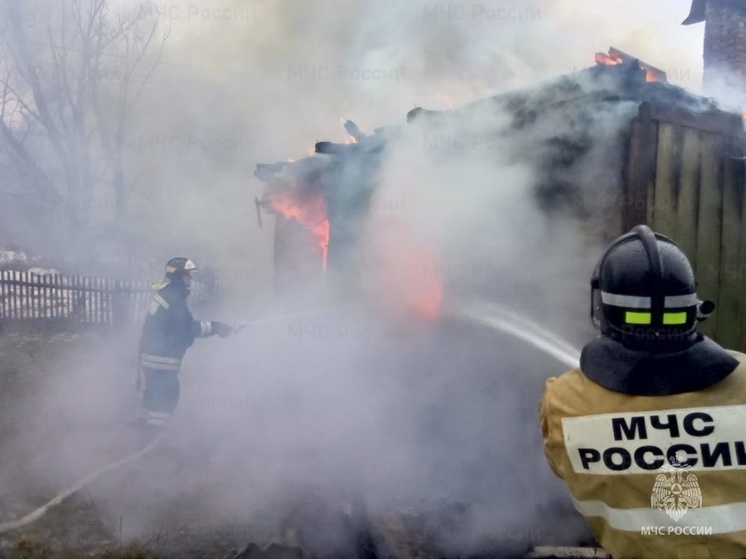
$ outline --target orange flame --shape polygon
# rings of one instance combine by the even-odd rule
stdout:
[[[283,189],[272,193],[269,198],[272,209],[287,219],[294,219],[312,233],[322,251],[322,269],[326,273],[327,265],[327,259],[330,229],[329,222],[326,216],[326,205],[323,196],[319,193],[304,194],[302,201],[298,197],[295,190]]]
[[[443,297],[443,284],[436,251],[420,238],[405,224],[386,221],[377,225],[373,229],[369,248],[373,251],[371,262],[375,263],[370,276],[366,278],[372,291],[383,308],[389,308],[396,313],[413,314],[428,319],[434,319],[440,317]]]
[[[608,55],[604,53],[599,52],[594,55],[595,62],[598,64],[609,65],[616,65],[624,63],[621,57]]]
[[[596,64],[612,66],[620,65],[625,63],[625,56],[627,61],[634,60],[634,58],[627,54],[612,47],[608,54],[600,52],[595,53],[594,58]],[[646,82],[667,82],[667,76],[665,72],[648,64],[638,60],[639,67],[646,72]]]
[[[412,254],[412,264],[414,268],[422,270],[423,278],[416,287],[417,291],[413,299],[410,304],[412,311],[425,318],[432,319],[437,318],[440,314],[443,296],[443,288],[442,279],[437,270],[437,258],[434,250],[431,250],[421,245],[418,251]]]

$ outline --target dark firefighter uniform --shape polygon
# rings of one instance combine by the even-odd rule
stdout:
[[[539,412],[546,457],[553,471],[565,480],[576,510],[583,515],[600,545],[616,559],[746,558],[746,355],[724,349],[696,331],[696,324],[713,310],[713,303],[697,300],[696,283],[688,259],[674,242],[642,225],[613,242],[602,257],[592,277],[592,315],[603,336],[583,347],[580,367],[547,381]]]
[[[178,402],[180,387],[178,376],[186,350],[191,346],[196,338],[211,336],[217,334],[223,337],[231,333],[232,327],[222,323],[195,320],[187,305],[191,282],[191,272],[197,268],[191,260],[179,257],[170,260],[166,267],[166,278],[154,285],[155,292],[149,305],[142,331],[139,356],[141,377],[140,382],[143,388],[142,407],[143,418],[148,425],[157,427],[167,424]]]

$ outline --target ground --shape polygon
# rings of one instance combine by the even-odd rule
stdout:
[[[24,460],[30,448],[18,444],[18,437],[23,437],[24,423],[33,422],[34,409],[22,403],[35,400],[34,392],[47,384],[49,375],[55,374],[60,364],[74,355],[82,361],[96,357],[101,347],[109,345],[109,338],[98,333],[11,333],[0,337],[0,380],[2,387],[0,394],[0,427],[3,467],[0,473],[0,523],[18,519],[39,507],[65,489],[64,485],[47,484],[37,485],[28,479]],[[48,557],[100,557],[110,559],[161,557],[232,557],[236,552],[236,536],[228,525],[219,529],[195,530],[194,525],[174,525],[168,530],[143,540],[124,541],[117,525],[107,521],[102,515],[90,490],[86,488],[55,507],[37,521],[17,530],[0,535],[0,557],[24,559],[40,559]],[[191,539],[190,534],[197,532],[199,537]]]
[[[148,455],[102,475],[33,523],[0,536],[0,557],[32,559],[50,557],[164,558],[179,557],[232,558],[244,549],[241,559],[280,557],[382,557],[411,558],[489,556],[454,551],[454,546],[491,548],[494,557],[521,557],[533,544],[574,543],[586,537],[578,520],[567,520],[567,503],[553,496],[559,485],[548,475],[536,436],[535,406],[544,378],[557,365],[482,332],[462,335],[460,326],[394,329],[368,328],[348,317],[342,322],[319,321],[264,330],[241,340],[205,342],[190,356],[192,371],[185,371],[178,424]],[[0,336],[0,446],[3,466],[0,472],[0,524],[22,518],[83,477],[146,446],[147,439],[126,425],[132,416],[135,336],[131,333],[6,333]],[[549,492],[530,504],[529,493],[545,483]],[[509,384],[497,374],[508,370],[521,380]],[[214,365],[216,347],[221,347],[221,366]],[[528,452],[532,459],[523,465],[519,456]],[[296,544],[306,551],[287,553]]]

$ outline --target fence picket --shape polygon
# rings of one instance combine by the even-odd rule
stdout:
[[[6,303],[7,296],[6,291],[6,283],[5,281],[7,272],[3,270],[0,270],[0,317],[0,321],[7,316]]]
[[[41,310],[42,302],[42,284],[42,280],[41,276],[37,275],[34,279],[35,286],[33,288],[33,296],[34,318],[42,318],[42,308]]]
[[[7,292],[5,280],[7,272],[3,270],[0,270],[0,317],[7,317],[6,301],[7,297],[6,290]]]
[[[16,284],[13,287],[13,319],[20,319],[18,312],[19,308],[19,302],[22,296],[22,291],[20,285]],[[22,273],[16,274],[22,278],[23,278],[24,274]]]
[[[42,323],[47,321],[60,324],[97,325],[116,327],[131,325],[141,326],[151,297],[151,282],[139,280],[124,280],[73,275],[65,276],[58,273],[45,275],[13,270],[0,270],[0,323],[36,321]],[[221,285],[196,286],[193,304],[198,307],[221,292]]]

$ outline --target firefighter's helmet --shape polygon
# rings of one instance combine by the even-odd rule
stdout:
[[[700,301],[697,296],[695,275],[688,258],[677,244],[668,237],[654,232],[646,225],[639,225],[626,234],[619,237],[605,251],[597,265],[591,281],[591,318],[602,334],[631,345],[642,346],[652,350],[689,339],[694,335],[698,321],[702,320],[714,310],[714,304],[708,301]]]
[[[178,280],[182,279],[185,273],[189,273],[197,269],[197,268],[193,261],[185,257],[175,257],[168,261],[165,268],[165,275],[167,279]]]

